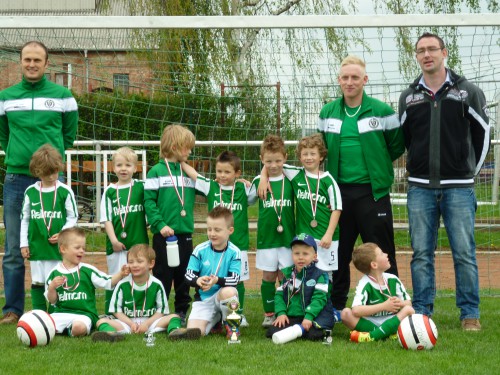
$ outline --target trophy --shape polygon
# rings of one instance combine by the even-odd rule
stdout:
[[[148,330],[145,334],[144,341],[146,342],[146,346],[148,347],[152,347],[156,345],[155,344],[156,339],[154,336],[153,332]]]
[[[233,311],[226,317],[226,321],[230,328],[231,332],[228,342],[228,344],[240,344],[241,342],[239,339],[239,328],[241,321],[241,316],[236,312],[240,306],[238,301],[231,301],[228,305],[229,309]]]

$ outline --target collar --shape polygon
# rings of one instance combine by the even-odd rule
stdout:
[[[446,69],[446,76],[445,80],[437,91],[438,92],[446,85],[452,86],[453,82],[451,78],[450,73],[448,69]],[[429,91],[433,92],[432,91],[425,83],[424,79],[423,74],[422,74],[418,83],[418,85],[423,87]]]
[[[30,90],[35,90],[39,89],[44,86],[47,81],[45,76],[42,76],[41,80],[40,80],[36,82],[31,82],[25,79],[24,75],[22,78],[22,86],[27,89]]]

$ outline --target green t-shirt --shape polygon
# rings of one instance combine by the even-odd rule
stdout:
[[[272,195],[268,190],[266,200],[259,200],[259,210],[257,240],[257,249],[272,249],[282,247],[289,248],[292,240],[296,233],[295,231],[294,194],[291,182],[283,175],[282,176],[269,178],[270,185],[273,193]],[[256,176],[252,183],[251,195],[256,197],[255,193],[261,180],[261,176]],[[279,224],[278,215],[281,215],[281,224],[283,228],[283,232],[278,232],[277,229]]]
[[[111,221],[115,234],[120,242],[124,244],[127,250],[137,244],[148,244],[149,242],[144,204],[144,182],[139,180],[133,180],[133,184],[131,189],[129,184],[123,185],[110,184],[105,190],[101,202],[101,222]],[[113,253],[112,245],[108,237],[106,240],[106,252],[108,256]],[[126,233],[125,239],[120,235],[124,232]],[[122,220],[126,225],[122,229]]]

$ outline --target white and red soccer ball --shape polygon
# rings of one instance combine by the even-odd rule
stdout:
[[[22,315],[17,324],[17,336],[24,345],[31,347],[47,345],[51,342],[55,335],[55,323],[51,316],[46,312],[42,310],[32,310]]]
[[[419,350],[432,349],[436,344],[438,336],[438,332],[435,323],[427,316],[420,314],[413,314],[403,319],[400,324],[398,330],[398,339],[400,344],[404,349]]]

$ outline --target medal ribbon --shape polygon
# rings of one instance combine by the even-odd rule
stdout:
[[[380,293],[386,297],[388,297],[389,298],[393,296],[390,294],[390,290],[387,282],[385,278],[382,276],[384,284],[386,288],[387,294],[383,292],[381,287],[379,283],[373,276],[369,275],[367,275],[371,281],[373,281],[378,286]]]
[[[166,166],[168,170],[173,186],[179,201],[182,207],[182,210],[184,210],[184,181],[183,177],[182,168],[180,168],[180,172],[182,195],[182,199],[180,193],[179,195],[179,191],[177,185],[174,181],[174,179],[169,166],[167,159],[165,159]],[[177,182],[178,180],[178,175],[177,177]]]
[[[136,318],[136,305],[134,295],[134,281],[132,277],[131,291],[133,303],[133,310],[134,318]],[[140,318],[141,317],[143,317],[146,304],[147,294],[149,279],[149,275],[148,278],[146,282],[146,286],[145,291],[143,305]]]
[[[120,203],[119,190],[117,185],[116,187],[116,194],[118,209],[122,230],[122,232],[125,232],[125,227],[129,209],[128,211],[131,197],[131,192],[133,184],[133,179],[130,183],[128,195],[127,199],[127,203],[124,210],[125,212],[123,217],[122,218],[121,207],[122,207]]]
[[[231,197],[230,207],[231,213],[233,210],[233,205],[235,189],[236,181],[233,185]],[[220,200],[220,204],[222,207],[223,200],[221,184],[219,182],[219,190]]]
[[[63,289],[70,291],[73,291],[77,289],[80,283],[80,267],[78,264],[77,268],[77,272],[78,278],[77,282],[75,279],[75,283],[73,287],[68,286],[68,279],[66,275],[65,279],[65,283],[66,284],[62,285]],[[63,267],[68,273],[72,274],[64,265],[61,261],[62,268]]]
[[[217,274],[219,270],[223,259],[226,251],[228,247],[228,243],[222,252],[222,253],[216,268],[215,270],[215,274],[214,272],[212,272],[212,276],[217,276]],[[212,246],[212,250],[215,255],[217,253],[213,247]]]
[[[47,223],[45,215],[45,210],[42,197],[43,184],[40,180],[40,185],[39,196],[41,207],[41,215],[48,233],[49,238],[50,236],[50,231],[54,214],[52,216],[49,220],[49,224],[47,226]],[[54,187],[54,195],[52,208],[52,212],[54,212],[56,201],[58,184],[57,180]]]
[[[281,225],[282,217],[283,205],[284,191],[284,187],[285,177],[282,173],[282,179],[281,196],[281,200],[280,211],[278,215],[278,211],[276,207],[276,201],[274,197],[273,191],[270,183],[270,179],[268,177],[268,188],[270,193],[273,200],[273,207],[275,211],[278,218],[279,225]]]
[[[307,175],[307,171],[305,171],[305,178],[308,189],[310,202],[311,204],[313,219],[314,220],[315,220],[317,208],[318,196],[320,182],[319,175],[320,177],[320,172],[318,168],[317,186],[316,189],[316,196],[314,204],[313,203],[310,185],[308,179]]]

